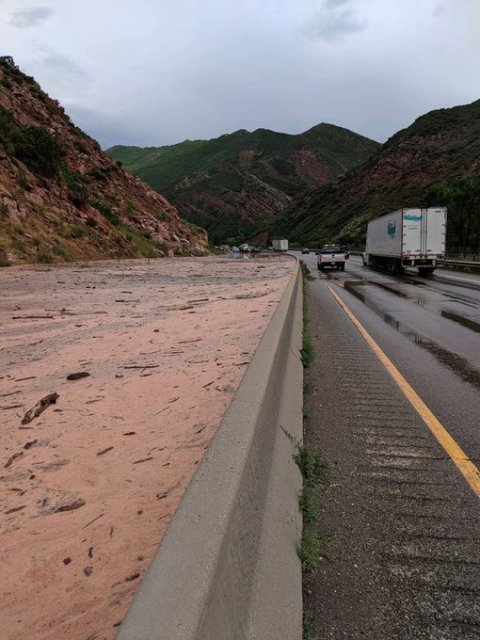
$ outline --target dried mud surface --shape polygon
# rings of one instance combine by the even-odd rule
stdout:
[[[9,640],[112,640],[118,627],[195,470],[211,440],[293,272],[293,260],[281,256],[235,261],[224,257],[105,262],[51,266],[17,267],[0,271],[1,300],[0,385],[0,561],[2,577],[0,592],[0,636]]]

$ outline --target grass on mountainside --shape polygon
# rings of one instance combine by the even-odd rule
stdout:
[[[231,238],[235,244],[251,239],[276,215],[288,206],[292,198],[317,186],[320,182],[341,174],[369,158],[380,145],[376,142],[343,128],[323,123],[295,136],[259,128],[252,132],[241,130],[209,140],[189,140],[170,146],[144,148],[120,146],[114,146],[106,152],[169,199],[178,209],[184,217],[205,228],[216,244],[228,243]],[[231,230],[239,224],[239,230]]]
[[[187,176],[191,176],[199,172],[206,173],[212,170],[216,174],[222,174],[227,166],[238,168],[240,155],[244,152],[258,152],[258,158],[254,155],[252,160],[256,172],[262,170],[266,161],[279,173],[291,179],[293,167],[291,156],[301,150],[318,151],[323,159],[335,168],[335,173],[341,172],[350,167],[358,164],[368,157],[380,146],[374,141],[337,126],[323,123],[303,133],[295,135],[276,132],[268,129],[258,129],[254,131],[241,130],[209,140],[186,140],[180,143],[168,146],[143,148],[119,145],[110,148],[106,151],[131,171],[137,174],[158,190],[165,190],[180,182]]]

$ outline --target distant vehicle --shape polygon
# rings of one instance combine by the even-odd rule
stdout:
[[[341,250],[340,246],[336,245],[324,245],[318,254],[317,263],[318,268],[321,272],[327,268],[334,268],[344,270],[345,268],[345,262],[348,257],[346,253]]]
[[[362,258],[364,265],[384,268],[393,273],[401,273],[405,267],[412,267],[417,268],[420,275],[432,273],[436,268],[438,260],[445,259],[445,242],[447,210],[443,207],[433,207],[431,208],[404,208],[371,221],[368,225],[367,233],[366,248]]]
[[[309,254],[310,252],[311,251],[307,248],[302,248],[301,253],[304,254]]]
[[[272,241],[273,250],[277,251],[288,251],[288,239],[276,239]]]
[[[248,243],[244,243],[239,246],[240,252],[250,252],[251,250],[251,248],[249,244]]]

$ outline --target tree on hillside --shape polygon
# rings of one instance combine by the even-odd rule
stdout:
[[[480,253],[480,176],[459,178],[455,181],[430,187],[426,195],[426,206],[442,205],[448,207],[447,224],[447,250],[450,255],[457,255],[476,254]]]

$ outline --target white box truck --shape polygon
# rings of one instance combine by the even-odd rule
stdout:
[[[276,251],[288,251],[288,239],[273,239],[272,242],[273,249]]]
[[[368,266],[384,268],[394,273],[401,273],[405,267],[418,268],[419,274],[432,273],[437,265],[437,261],[445,258],[445,243],[447,210],[443,207],[433,207],[429,208],[404,208],[392,213],[370,221],[368,225],[365,252],[363,256],[363,263]]]

